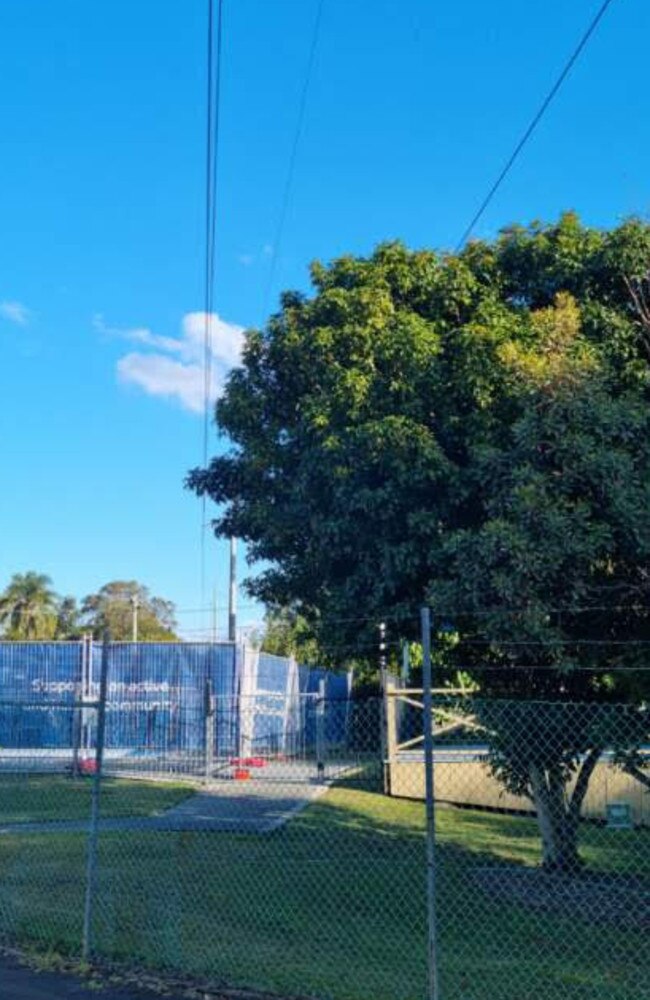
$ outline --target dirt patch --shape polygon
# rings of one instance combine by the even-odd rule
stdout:
[[[528,908],[553,912],[569,917],[577,917],[590,921],[611,921],[623,926],[641,928],[650,927],[650,883],[628,875],[596,875],[588,873],[573,875],[546,872],[541,868],[505,866],[477,867],[473,872],[473,879],[483,891],[500,902],[523,904]]]

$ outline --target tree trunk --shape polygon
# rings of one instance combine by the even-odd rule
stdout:
[[[572,796],[568,795],[566,781],[559,768],[552,767],[542,768],[532,764],[529,769],[531,796],[535,806],[542,843],[542,865],[546,870],[573,873],[582,867],[578,849],[578,835],[581,809],[591,776],[600,756],[600,749],[594,749],[587,754],[580,768]]]
[[[565,799],[565,786],[558,771],[543,769],[531,764],[530,771],[530,779],[532,798],[535,805],[542,844],[542,866],[549,871],[576,871],[580,866],[577,839],[577,824],[572,821]]]

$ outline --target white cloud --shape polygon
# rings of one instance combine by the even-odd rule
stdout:
[[[229,369],[239,364],[244,341],[244,327],[228,323],[215,314],[208,315],[203,312],[193,312],[185,314],[182,324],[184,338],[183,342],[186,358],[203,358],[206,326],[213,359],[216,363]]]
[[[244,338],[244,328],[224,321],[216,313],[209,316],[202,312],[192,312],[185,315],[182,320],[180,338],[159,335],[144,327],[121,329],[107,326],[100,314],[93,318],[93,326],[102,333],[155,349],[151,351],[133,351],[121,357],[117,364],[118,377],[123,382],[135,384],[150,395],[176,401],[191,412],[202,413],[205,408],[205,384],[204,361],[206,331],[208,336],[211,373],[209,395],[209,403],[213,402],[221,392],[228,372],[240,362]]]
[[[154,334],[150,329],[145,327],[123,328],[112,327],[106,324],[103,315],[98,313],[93,316],[92,323],[95,330],[108,337],[121,339],[171,352],[181,352],[184,346],[182,340]]]
[[[25,327],[28,323],[32,312],[23,304],[17,301],[12,301],[6,300],[0,302],[0,316],[12,322]]]
[[[117,372],[121,381],[137,385],[149,395],[170,399],[176,399],[184,408],[196,413],[202,413],[204,409],[204,377],[202,368],[197,365],[188,365],[161,354],[147,354],[132,352],[120,358],[117,364]]]

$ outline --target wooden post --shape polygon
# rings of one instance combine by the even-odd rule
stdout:
[[[398,747],[397,718],[397,693],[398,689],[392,680],[388,680],[386,684],[385,697],[386,739],[386,752],[387,760],[386,764],[387,772],[387,791],[390,795],[392,768],[396,763]]]

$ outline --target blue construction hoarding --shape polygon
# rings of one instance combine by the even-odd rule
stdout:
[[[210,711],[215,717],[215,751],[218,756],[267,751],[285,752],[308,746],[315,738],[314,707],[323,682],[327,701],[348,701],[350,677],[299,666],[291,659],[274,656],[230,643],[111,643],[108,649],[108,674],[106,716],[106,749],[145,752],[163,747],[167,750],[196,751],[205,746],[206,718]],[[85,641],[40,643],[0,642],[0,749],[66,749],[82,738],[92,741],[92,713],[85,713],[87,732],[80,736],[80,705],[93,703],[98,698],[102,651],[101,644]],[[340,740],[343,714],[334,710],[328,724],[330,738]]]

